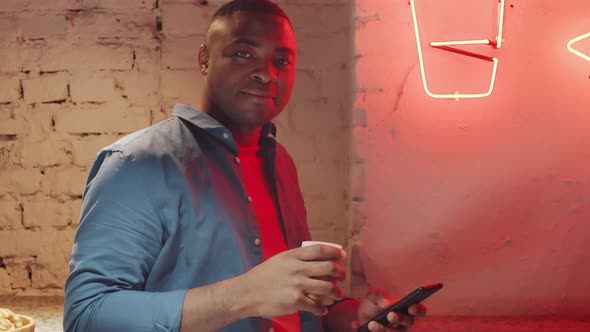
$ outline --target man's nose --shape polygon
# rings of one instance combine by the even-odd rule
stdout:
[[[276,82],[277,78],[277,71],[272,62],[267,62],[262,64],[252,73],[251,78],[256,81],[262,84],[267,84],[271,82]]]

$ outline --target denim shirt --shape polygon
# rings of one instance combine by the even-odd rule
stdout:
[[[206,114],[177,103],[170,118],[160,123],[129,135],[100,151],[89,173],[85,189],[80,223],[74,241],[69,275],[65,284],[64,331],[179,331],[185,293],[189,289],[241,275],[262,262],[262,249],[254,243],[261,236],[254,211],[246,193],[236,144],[228,130]],[[274,138],[276,128],[269,124],[264,127],[259,143],[272,178],[281,218],[281,224],[288,248],[298,248],[302,241],[310,239],[303,200],[299,187],[295,165],[285,149]],[[237,321],[220,330],[224,332],[267,332],[271,321],[257,316]],[[322,332],[321,319],[306,312],[300,312],[302,332]]]

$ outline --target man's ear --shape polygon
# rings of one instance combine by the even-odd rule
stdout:
[[[202,43],[199,49],[199,68],[201,72],[203,75],[207,75],[208,71],[209,55],[209,51],[206,45]]]

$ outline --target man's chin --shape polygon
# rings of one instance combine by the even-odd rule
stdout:
[[[237,122],[241,126],[245,126],[253,128],[261,127],[272,120],[277,114],[274,110],[270,110],[245,110],[242,112],[240,112],[240,116]]]

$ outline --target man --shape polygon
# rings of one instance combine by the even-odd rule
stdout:
[[[274,140],[275,129],[270,121],[281,112],[289,100],[294,82],[296,41],[291,24],[283,11],[267,0],[235,0],[221,7],[212,19],[205,43],[199,50],[199,64],[206,81],[200,112],[184,105],[175,105],[173,116],[161,123],[128,136],[101,151],[90,172],[85,191],[81,220],[75,240],[66,288],[64,327],[66,331],[216,331],[237,332],[272,331],[352,331],[388,305],[393,299],[382,291],[371,291],[363,301],[344,299],[336,281],[344,279],[343,260],[347,255],[339,249],[323,245],[300,247],[301,242],[310,238],[305,218],[305,210],[293,162],[282,146]],[[371,322],[370,331],[404,330],[413,324],[413,315],[390,313],[390,328]],[[424,306],[416,305],[410,308],[410,314],[424,315]]]

